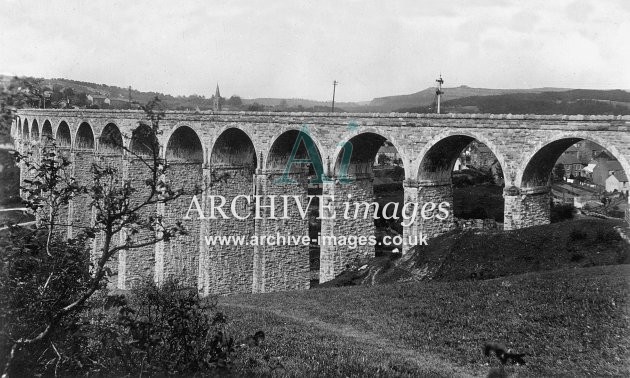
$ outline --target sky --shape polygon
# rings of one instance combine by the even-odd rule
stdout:
[[[630,0],[504,0],[312,1],[298,0],[230,1],[86,1],[71,0],[55,1],[0,0],[0,73],[50,78],[59,77],[177,95],[199,94],[210,98],[218,82],[222,96],[302,98],[330,101],[333,80],[337,80],[336,101],[362,101],[383,96],[413,93],[434,85],[440,72],[447,88],[462,85],[487,88],[526,88],[549,87],[606,89],[630,89]]]

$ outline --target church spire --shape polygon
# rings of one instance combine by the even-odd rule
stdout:
[[[220,98],[220,92],[218,82],[216,88],[213,104],[213,109],[216,111],[220,111],[221,109]]]

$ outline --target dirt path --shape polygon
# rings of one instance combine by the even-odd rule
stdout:
[[[378,334],[369,331],[363,330],[347,325],[329,323],[313,317],[313,314],[306,314],[293,310],[288,309],[284,310],[265,308],[237,303],[231,303],[221,302],[219,306],[234,307],[255,311],[262,311],[274,314],[279,317],[288,319],[293,321],[311,326],[332,334],[346,338],[352,339],[362,344],[374,349],[387,352],[406,359],[412,362],[420,368],[427,371],[436,371],[448,376],[467,377],[475,377],[471,373],[466,371],[460,367],[452,364],[433,354],[418,351],[398,345]]]

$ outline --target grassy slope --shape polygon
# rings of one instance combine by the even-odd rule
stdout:
[[[620,222],[594,219],[581,219],[505,233],[448,235],[431,241],[430,246],[419,248],[394,264],[385,257],[375,259],[374,268],[386,272],[376,276],[377,285],[255,295],[241,295],[222,298],[220,304],[233,320],[236,334],[241,337],[262,328],[269,336],[264,346],[241,352],[238,363],[240,373],[280,373],[292,375],[336,375],[353,376],[369,374],[402,375],[434,374],[445,375],[486,374],[490,361],[481,354],[484,341],[502,341],[517,351],[529,354],[527,366],[509,368],[520,375],[585,374],[630,375],[630,282],[629,247],[609,232]],[[483,280],[470,280],[472,272],[482,275]],[[419,273],[426,274],[420,283]]]
[[[268,336],[263,346],[241,352],[237,364],[237,372],[263,374],[274,372],[291,375],[414,375],[432,373],[443,375],[485,374],[495,362],[486,359],[481,351],[484,341],[499,340],[518,351],[528,353],[527,366],[512,366],[508,370],[522,376],[558,375],[630,375],[630,308],[628,300],[630,292],[629,265],[583,268],[513,276],[508,278],[480,281],[405,283],[255,295],[240,295],[221,298],[220,305],[233,321],[236,335],[241,336],[263,329]]]
[[[630,263],[630,246],[621,240],[612,227],[625,224],[620,220],[606,220],[591,218],[585,218],[506,232],[478,232],[452,233],[428,240],[428,246],[418,246],[410,253],[397,260],[382,258],[375,259],[369,263],[369,271],[349,271],[323,286],[342,286],[368,282],[387,283],[400,281],[439,280],[443,281],[493,278],[531,272],[565,268],[575,268]]]
[[[458,234],[431,242],[431,247],[417,247],[415,256],[411,255],[406,267],[409,272],[419,267],[433,266],[437,268],[432,278],[439,280],[455,280],[468,279],[475,275],[480,278],[491,278],[536,271],[564,268],[574,268],[625,263],[630,263],[630,248],[612,228],[617,225],[622,225],[624,221],[593,219],[580,219],[507,232]]]

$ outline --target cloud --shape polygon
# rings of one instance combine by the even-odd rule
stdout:
[[[89,2],[74,0],[56,2],[4,0],[2,5],[7,11],[0,14],[0,44],[8,53],[0,54],[0,71],[47,77],[63,77],[175,94],[212,94],[218,81],[224,95],[238,94],[244,97],[293,97],[329,99],[332,80],[341,81],[337,94],[339,101],[369,99],[380,96],[418,91],[432,85],[436,76],[442,71],[448,86],[462,84],[482,87],[561,86],[565,87],[630,88],[630,74],[626,68],[630,55],[625,36],[630,35],[628,19],[630,8],[627,1],[501,1],[489,0],[440,2],[403,0],[385,3],[381,1],[209,1],[189,1],[176,4],[166,1],[127,1]]]

